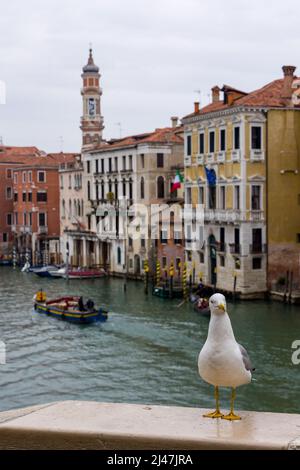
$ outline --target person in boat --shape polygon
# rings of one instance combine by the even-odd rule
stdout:
[[[87,309],[90,311],[94,310],[94,307],[95,305],[93,300],[89,299],[86,304]]]
[[[35,300],[38,302],[46,302],[46,296],[45,292],[41,289],[36,293],[35,298]]]
[[[202,310],[208,308],[209,304],[208,300],[205,298],[200,298],[198,301],[198,308]]]
[[[81,312],[85,311],[84,302],[83,303],[83,298],[81,295],[78,301],[78,305],[79,311],[83,311]]]

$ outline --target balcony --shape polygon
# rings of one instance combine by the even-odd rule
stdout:
[[[250,155],[250,159],[253,163],[254,162],[264,161],[265,157],[265,154],[263,150],[259,149],[252,149]]]
[[[217,162],[220,163],[225,163],[226,158],[226,154],[225,151],[220,151],[219,153],[218,151],[217,158]]]
[[[257,244],[259,243],[251,245],[250,246],[250,254],[266,254],[267,252],[267,244]]]
[[[229,244],[230,252],[232,254],[236,254],[240,255],[241,253],[241,246],[240,244],[232,243],[234,244]]]
[[[48,234],[48,227],[46,226],[39,226],[38,230],[38,234],[40,235],[44,235]]]
[[[184,159],[184,166],[186,167],[190,167],[191,165],[191,156],[185,156]]]
[[[253,222],[263,222],[264,220],[264,212],[260,210],[254,210],[256,211],[251,211],[250,216],[250,221]]]
[[[208,164],[215,163],[215,160],[214,153],[210,153],[206,155],[206,163]]]
[[[198,154],[196,158],[197,158],[197,164],[200,165],[204,165],[204,154]]]
[[[233,162],[239,162],[240,160],[241,155],[241,151],[239,150],[233,150],[231,153],[231,157]]]

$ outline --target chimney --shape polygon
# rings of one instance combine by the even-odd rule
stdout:
[[[199,108],[200,110],[199,105],[200,105],[199,102],[194,102],[194,112],[195,114],[199,113]]]
[[[294,78],[294,73],[297,67],[293,66],[283,66],[282,69],[284,74],[284,78],[283,87],[281,94],[281,98],[288,100],[291,99],[293,90],[292,91],[292,86]]]
[[[176,128],[178,124],[178,119],[180,119],[176,116],[172,116],[171,118],[172,128]]]
[[[216,86],[212,88],[212,102],[215,103],[219,102],[220,100],[220,91],[221,91],[219,87],[217,86]]]

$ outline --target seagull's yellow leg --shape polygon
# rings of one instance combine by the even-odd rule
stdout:
[[[223,419],[230,421],[236,421],[241,420],[241,417],[237,415],[234,414],[234,401],[236,397],[236,389],[234,388],[232,388],[231,399],[231,409],[229,414],[224,416],[222,416],[222,420]]]
[[[216,407],[216,411],[214,412],[203,415],[203,417],[208,418],[216,419],[218,418],[222,418],[224,415],[221,413],[219,405],[219,387],[215,387],[215,391]]]

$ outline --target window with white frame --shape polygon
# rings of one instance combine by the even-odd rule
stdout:
[[[235,185],[234,188],[234,209],[239,210],[240,210],[240,187],[239,185]]]
[[[31,183],[32,183],[32,171],[28,171],[28,182]]]
[[[220,185],[219,202],[219,206],[221,210],[225,210],[226,208],[226,186],[222,185],[221,187]]]
[[[46,180],[46,172],[44,171],[38,171],[38,175],[37,173],[38,179],[37,177],[38,181],[39,182],[45,182]]]
[[[187,135],[186,138],[186,154],[187,156],[191,156],[192,152],[192,137],[191,135]]]
[[[200,205],[204,205],[204,186],[199,186],[198,191],[198,204]]]
[[[251,149],[254,150],[262,150],[262,126],[253,125],[252,127],[251,125]]]
[[[187,187],[186,190],[186,204],[192,204],[192,189],[191,187]]]
[[[18,182],[18,173],[16,172],[14,172],[14,183],[17,184]]]
[[[205,153],[205,136],[204,132],[200,132],[199,135],[199,154],[202,155]]]
[[[240,126],[235,126],[233,130],[233,140],[234,140],[233,144],[234,150],[240,150]]]
[[[215,131],[210,131],[209,134],[209,153],[214,153],[215,151]]]
[[[222,129],[220,129],[220,151],[225,151],[226,149],[226,129],[224,128]]]
[[[10,187],[6,187],[6,199],[8,200],[12,199],[12,188]]]
[[[24,170],[22,173],[22,183],[26,183],[26,173]]]
[[[261,196],[262,194],[261,189],[261,185],[252,185],[251,188],[251,210],[261,210],[262,203],[261,202]]]

